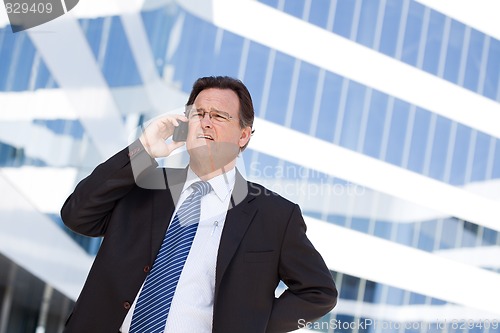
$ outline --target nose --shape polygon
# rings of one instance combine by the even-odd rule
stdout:
[[[212,126],[211,117],[210,119],[210,114],[207,112],[206,111],[203,115],[202,119],[200,120],[202,128],[211,128]]]

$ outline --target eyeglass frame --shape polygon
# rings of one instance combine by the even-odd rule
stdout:
[[[224,123],[229,122],[233,119],[236,119],[227,112],[218,110],[209,110],[209,111],[202,109],[198,109],[193,106],[191,107],[186,109],[186,115],[189,121],[190,120],[195,119],[196,115],[192,115],[193,111],[196,111],[198,119],[198,120],[202,120],[205,116],[205,114],[208,114],[211,121],[214,121],[220,123]],[[219,118],[216,117],[219,116]]]

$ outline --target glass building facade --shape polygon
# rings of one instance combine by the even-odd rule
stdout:
[[[98,4],[74,9],[74,16],[62,17],[44,28],[57,34],[61,28],[75,33],[55,46],[41,28],[13,34],[6,23],[0,30],[0,178],[2,189],[0,208],[0,282],[0,332],[60,332],[101,241],[74,234],[63,226],[58,210],[77,182],[99,163],[124,146],[130,133],[147,119],[183,106],[195,78],[208,75],[228,75],[242,79],[252,94],[256,113],[255,134],[239,162],[248,179],[261,183],[300,204],[312,239],[330,268],[340,291],[339,305],[316,323],[298,323],[298,328],[329,332],[500,332],[500,122],[500,27],[493,31],[464,17],[429,6],[425,0],[358,0],[166,1],[145,1],[141,8],[102,9]]]

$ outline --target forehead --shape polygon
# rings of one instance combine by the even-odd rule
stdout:
[[[239,109],[239,100],[237,94],[233,90],[229,89],[210,88],[201,91],[197,96],[194,103],[197,108],[202,108],[206,110],[214,109],[231,113],[237,113]]]

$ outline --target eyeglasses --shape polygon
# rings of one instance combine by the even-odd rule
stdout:
[[[234,118],[229,114],[227,112],[215,110],[208,111],[200,109],[191,108],[188,112],[188,118],[191,119],[196,120],[200,120],[204,118],[206,113],[207,114],[208,114],[210,119],[213,121],[218,122],[227,122]]]

